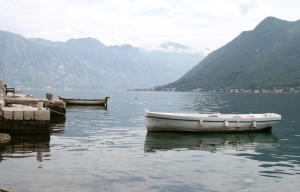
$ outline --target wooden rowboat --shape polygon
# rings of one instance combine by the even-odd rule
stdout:
[[[79,105],[98,105],[107,106],[107,102],[108,98],[111,98],[108,96],[106,96],[105,99],[84,99],[70,98],[66,98],[58,96],[59,100],[61,100],[65,102],[66,104]]]
[[[147,130],[148,132],[155,131],[179,131],[202,132],[215,132],[238,131],[254,131],[267,129],[271,129],[273,124],[279,123],[281,119],[281,115],[275,113],[253,114],[226,114],[214,113],[210,114],[190,113],[165,113],[151,112],[147,109],[145,109],[144,112]]]

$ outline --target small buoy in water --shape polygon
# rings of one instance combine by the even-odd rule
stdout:
[[[229,121],[225,120],[225,127],[228,127],[228,122]]]
[[[256,122],[257,121],[253,120],[253,127],[255,130],[256,126]]]
[[[201,118],[199,122],[200,126],[204,125],[203,124],[203,120]]]

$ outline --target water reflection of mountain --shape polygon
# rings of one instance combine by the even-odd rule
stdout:
[[[184,133],[180,132],[176,133],[170,132],[148,132],[146,136],[144,147],[144,152],[151,152],[171,150],[201,150],[213,152],[220,152],[226,149],[231,148],[237,150],[244,148],[255,150],[258,145],[268,145],[269,147],[273,145],[278,144],[278,138],[270,132],[260,132],[238,133]]]

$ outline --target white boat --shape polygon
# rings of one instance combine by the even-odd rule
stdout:
[[[279,123],[281,119],[281,115],[275,113],[253,114],[227,114],[213,113],[209,114],[191,113],[169,113],[151,112],[147,109],[145,109],[144,112],[147,130],[148,132],[159,131],[178,131],[201,132],[216,132],[239,131],[253,131],[258,130],[271,129],[274,124]]]
[[[106,96],[105,99],[82,99],[70,98],[66,98],[58,96],[59,100],[63,100],[66,104],[79,105],[102,105],[107,106],[107,102],[108,98],[111,98],[108,96]]]

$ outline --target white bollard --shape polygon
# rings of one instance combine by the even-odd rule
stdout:
[[[4,110],[3,109],[3,101],[0,101],[0,111]]]
[[[43,108],[43,102],[38,102],[38,110],[42,110]]]

